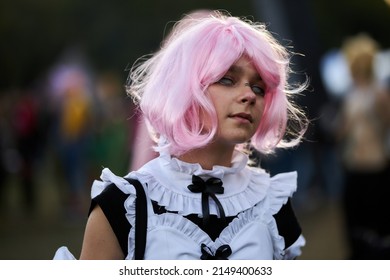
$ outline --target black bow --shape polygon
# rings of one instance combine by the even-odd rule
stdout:
[[[210,196],[215,202],[218,208],[219,214],[223,223],[225,220],[225,213],[221,204],[215,194],[223,194],[225,189],[221,186],[223,184],[221,180],[217,178],[210,178],[205,181],[198,176],[194,175],[192,177],[192,184],[187,187],[191,192],[198,193],[202,193],[202,206],[203,222],[204,226],[208,226],[210,217],[209,206],[209,202],[208,200]]]
[[[229,245],[223,245],[219,247],[216,251],[214,255],[212,253],[209,247],[202,243],[201,246],[201,250],[202,254],[200,258],[202,259],[200,260],[228,260],[228,257],[231,255],[232,251]]]

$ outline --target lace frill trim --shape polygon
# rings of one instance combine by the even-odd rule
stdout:
[[[135,195],[136,194],[135,190],[128,181],[127,181],[122,177],[118,176],[111,172],[108,168],[104,168],[100,177],[102,181],[95,180],[93,183],[91,191],[91,197],[93,198],[100,194],[107,186],[113,183],[124,193],[129,194]]]
[[[220,165],[214,166],[212,170],[204,170],[199,163],[187,163],[175,158],[170,155],[165,153],[161,153],[159,158],[163,161],[163,165],[167,166],[167,167],[179,172],[187,174],[200,175],[208,175],[222,179],[224,175],[230,174],[234,174],[242,170],[246,167],[248,161],[248,157],[244,154],[234,150],[233,158],[231,163],[232,167],[218,166]]]
[[[271,208],[275,205],[276,209],[271,209],[275,214],[278,210],[279,200],[281,196],[283,205],[296,189],[296,172],[282,173],[270,178],[269,174],[258,168],[248,168],[239,173],[248,179],[248,185],[239,192],[231,195],[222,195],[217,197],[222,205],[227,216],[234,216],[241,212],[254,206],[264,199],[268,192],[271,199]],[[201,195],[185,192],[179,192],[170,186],[166,186],[159,181],[149,172],[133,172],[127,175],[137,179],[148,186],[147,192],[150,199],[157,201],[159,205],[163,206],[170,211],[178,211],[180,215],[198,214],[202,213]],[[135,189],[123,178],[114,174],[107,168],[102,170],[101,181],[95,181],[92,187],[91,196],[94,197],[103,191],[104,188],[113,183],[123,192],[130,195],[125,205],[127,209],[131,208],[136,194]],[[241,168],[242,163],[246,163],[246,157],[241,154],[236,154],[234,158],[236,171]],[[216,206],[211,200],[210,205],[210,214],[217,215],[218,211]],[[171,160],[183,166],[194,166],[194,164],[187,164],[171,158]]]
[[[287,252],[284,249],[285,245],[284,238],[279,234],[276,222],[273,215],[277,213],[296,189],[296,172],[275,175],[271,180],[270,194],[267,199],[259,203],[254,207],[241,213],[230,223],[228,227],[224,229],[219,237],[213,242],[208,235],[197,226],[187,219],[179,215],[167,213],[160,215],[151,214],[148,218],[148,231],[152,231],[156,228],[165,227],[179,231],[199,244],[205,243],[210,249],[214,251],[221,245],[231,243],[232,239],[238,235],[240,231],[248,224],[255,221],[259,221],[265,224],[269,228],[272,238],[274,246],[274,259],[280,259],[289,258],[299,255],[300,250],[291,250]],[[132,226],[135,224],[135,209],[134,196],[130,195],[126,201],[127,217]],[[132,256],[134,252],[134,245],[131,241],[129,244],[129,256]],[[134,240],[135,228],[133,227],[129,234],[130,240]],[[289,253],[288,257],[285,253]]]
[[[208,235],[196,225],[187,219],[181,216],[174,214],[169,213],[165,213],[160,215],[152,215],[148,217],[148,232],[152,232],[157,229],[161,229],[165,228],[179,232],[190,239],[196,244],[198,244],[200,249],[202,243],[206,244],[210,248],[216,251],[214,243]],[[134,244],[136,228],[132,227],[129,234],[129,240],[128,257],[132,257],[134,254],[135,244]]]
[[[179,214],[183,215],[187,215],[195,213],[200,215],[202,212],[201,196],[193,193],[179,193],[167,186],[163,185],[150,174],[137,174],[137,177],[143,182],[147,182],[148,186],[148,194],[151,199],[158,202],[159,205],[163,206],[170,211],[178,211]],[[240,192],[229,196],[217,196],[225,212],[226,216],[234,216],[243,211],[252,207],[259,202],[263,200],[267,193],[270,183],[268,174],[262,173],[255,174],[251,172],[248,186]],[[210,214],[214,215],[218,215],[218,210],[215,204],[211,200],[210,205]]]
[[[296,172],[282,173],[270,178],[267,173],[260,173],[254,171],[250,173],[251,176],[249,185],[240,193],[233,196],[220,198],[220,201],[223,206],[227,216],[234,216],[240,213],[236,219],[224,230],[216,241],[228,244],[245,225],[257,219],[261,219],[269,228],[272,235],[275,249],[274,256],[275,259],[283,259],[286,253],[284,250],[284,241],[283,237],[279,235],[275,219],[273,217],[287,201],[296,190],[296,182],[297,176]],[[195,213],[202,213],[200,200],[173,192],[169,189],[157,182],[151,175],[134,172],[127,175],[133,178],[137,178],[142,182],[147,182],[149,196],[154,200],[158,201],[160,205],[164,206],[169,210],[178,211],[183,215]],[[158,226],[167,226],[172,227],[199,242],[199,244],[204,243],[209,247],[214,250],[216,245],[204,232],[195,225],[186,219],[177,215],[168,213],[160,216],[152,215],[148,217],[148,225],[150,230]],[[131,240],[134,240],[135,210],[135,203],[136,193],[134,188],[123,178],[112,173],[109,169],[105,168],[102,173],[101,177],[102,181],[95,181],[92,187],[91,196],[94,197],[100,193],[109,184],[114,183],[119,189],[125,193],[130,194],[125,203],[125,207],[127,212],[126,216],[132,226],[130,233]],[[134,250],[134,246],[130,242],[129,246],[130,256]],[[211,214],[216,214],[217,211],[215,207],[210,207]],[[250,208],[255,205],[256,207]]]
[[[296,190],[296,172],[291,172],[289,173],[285,173],[279,174],[271,178],[271,185],[269,197],[264,201],[252,208],[239,214],[237,218],[232,221],[227,228],[224,229],[220,236],[216,241],[216,243],[223,244],[230,244],[233,238],[238,235],[241,230],[248,224],[252,222],[257,221],[264,223],[269,228],[272,238],[274,246],[274,259],[286,259],[286,255],[284,238],[279,233],[276,222],[273,215],[277,213],[288,200]],[[298,247],[298,250],[290,250],[288,258],[295,257],[301,253]],[[296,244],[300,246],[304,243],[304,239],[302,243]]]

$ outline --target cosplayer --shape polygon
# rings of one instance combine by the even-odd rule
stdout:
[[[307,125],[307,120],[299,109],[294,106],[290,98],[304,89],[305,85],[293,90],[288,83],[290,54],[266,29],[264,25],[217,12],[200,18],[188,16],[184,17],[163,44],[160,50],[151,57],[139,60],[131,70],[127,87],[128,94],[134,98],[156,143],[155,148],[159,155],[138,169],[131,172],[124,177],[115,175],[107,168],[103,170],[100,181],[96,181],[92,187],[92,203],[81,252],[80,259],[242,259],[293,259],[299,256],[305,243],[299,224],[295,217],[290,200],[297,187],[297,172],[282,173],[272,177],[263,169],[251,165],[249,153],[254,151],[259,155],[273,153],[275,149],[296,146],[301,141]],[[145,193],[146,216],[140,219],[136,210],[141,203],[140,188],[136,189],[137,184]],[[54,259],[75,259],[66,247],[60,247]],[[135,241],[142,228],[137,222],[147,222],[144,243]],[[141,245],[142,254],[137,256],[137,250]]]

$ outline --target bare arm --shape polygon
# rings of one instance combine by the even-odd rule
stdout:
[[[124,259],[124,256],[118,241],[107,219],[102,210],[99,206],[96,206],[89,216],[86,226],[83,243],[80,256],[80,259],[108,260],[109,259]]]

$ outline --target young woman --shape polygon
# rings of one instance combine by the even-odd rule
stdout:
[[[250,166],[249,152],[255,150],[261,154],[271,153],[277,148],[290,147],[299,144],[306,127],[306,118],[290,101],[290,96],[303,90],[304,86],[293,90],[287,85],[290,55],[266,29],[264,25],[217,12],[204,17],[184,17],[157,53],[136,63],[129,76],[128,92],[136,101],[156,142],[155,149],[160,155],[123,178],[103,169],[101,180],[93,185],[91,212],[87,223],[80,259],[134,259],[136,227],[135,223],[137,194],[132,183],[125,180],[130,178],[139,181],[146,193],[147,225],[145,252],[142,257],[146,259],[293,259],[300,255],[301,249],[305,242],[291,206],[290,198],[296,189],[297,174],[293,172],[280,174],[271,178],[262,168]],[[56,258],[73,258],[65,246],[57,251]]]

